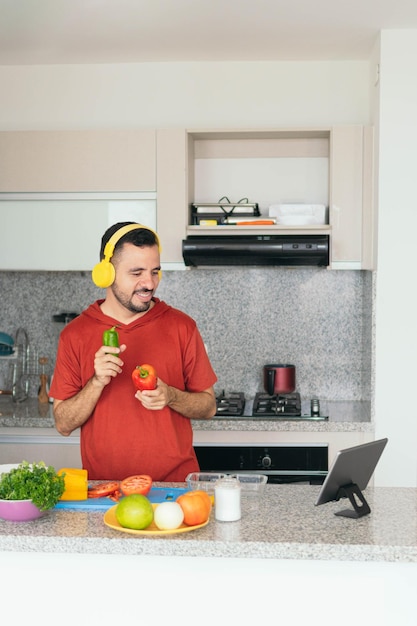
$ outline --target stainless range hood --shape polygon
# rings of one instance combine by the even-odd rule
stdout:
[[[213,235],[194,235],[186,238],[182,243],[183,258],[186,265],[195,267],[204,266],[319,266],[327,267],[329,263],[329,235]]]

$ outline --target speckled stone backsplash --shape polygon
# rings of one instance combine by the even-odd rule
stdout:
[[[373,273],[364,271],[329,271],[324,269],[250,268],[222,268],[214,270],[165,271],[157,293],[159,298],[191,315],[197,322],[218,378],[216,391],[243,391],[249,396],[262,389],[262,366],[272,362],[291,363],[296,366],[297,390],[305,397],[314,395],[327,400],[370,400],[372,383],[373,305]],[[0,330],[14,336],[18,327],[24,327],[28,333],[30,345],[49,358],[51,373],[60,328],[52,321],[52,315],[63,312],[80,312],[96,299],[104,297],[104,292],[93,285],[89,274],[78,272],[0,272],[0,289],[2,296],[0,315]],[[7,376],[7,364],[0,360],[0,388]]]

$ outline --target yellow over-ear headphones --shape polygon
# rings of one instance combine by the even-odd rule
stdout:
[[[158,235],[149,227],[138,224],[129,224],[116,231],[111,237],[105,246],[104,251],[104,258],[92,269],[92,279],[96,286],[103,288],[111,287],[115,279],[115,269],[110,260],[113,255],[116,244],[124,235],[133,230],[140,229],[145,229],[150,231],[155,235],[159,251],[161,251],[160,243]],[[159,272],[159,278],[161,278],[161,272]]]

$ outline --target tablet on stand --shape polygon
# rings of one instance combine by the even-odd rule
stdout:
[[[347,509],[336,512],[335,515],[356,518],[369,514],[371,510],[362,492],[366,488],[387,443],[389,439],[386,438],[341,450],[337,454],[322,486],[317,500],[315,504],[320,505],[332,501],[337,501],[346,496],[352,505],[353,509]]]

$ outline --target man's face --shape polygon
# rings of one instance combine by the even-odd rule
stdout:
[[[139,247],[127,242],[116,252],[112,260],[114,266],[116,271],[116,277],[114,282],[110,288],[116,300],[124,307],[132,313],[143,313],[149,310],[152,298],[158,286],[159,282],[160,259],[159,250],[157,245]]]

